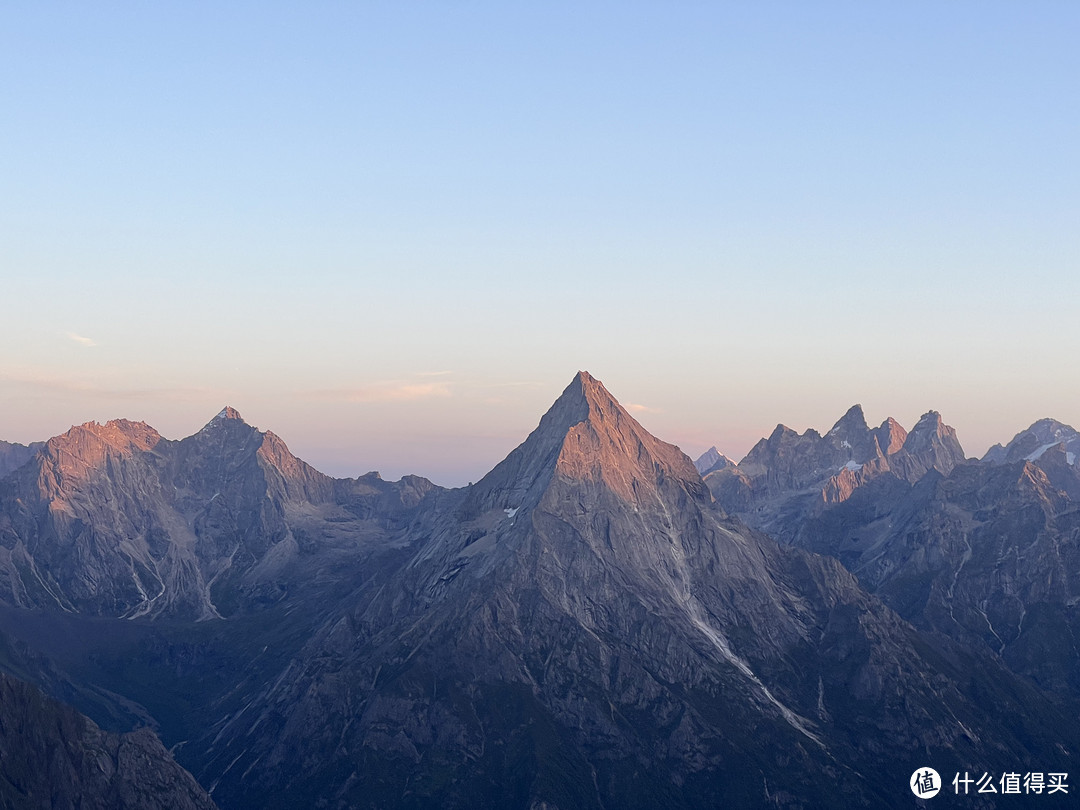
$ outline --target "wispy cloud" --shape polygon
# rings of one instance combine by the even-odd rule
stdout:
[[[392,402],[402,402],[436,398],[443,398],[452,396],[451,384],[444,382],[434,382],[422,383],[402,381],[381,381],[370,385],[344,389],[334,389],[314,391],[308,395],[313,399],[362,403]]]
[[[634,413],[661,413],[662,409],[647,406],[640,404],[627,402],[625,405],[626,409]]]
[[[434,377],[445,376],[453,374],[453,371],[449,370],[440,370],[442,371],[420,372],[414,376],[423,377]]]
[[[92,347],[97,345],[93,339],[69,331],[66,335],[69,339],[83,346]]]

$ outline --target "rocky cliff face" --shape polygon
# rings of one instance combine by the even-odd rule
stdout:
[[[191,775],[180,767],[148,728],[120,735],[104,732],[85,717],[47,697],[32,686],[0,673],[0,805],[6,808],[84,808],[90,810],[211,810],[216,806]]]
[[[916,626],[949,636],[967,647],[995,654],[1016,672],[1067,700],[1080,693],[1080,657],[1071,645],[1054,642],[1080,631],[1079,596],[1072,584],[1080,556],[1080,476],[1073,448],[1080,446],[1080,438],[1072,428],[1054,420],[1040,420],[1005,445],[992,448],[981,464],[964,462],[954,433],[931,411],[903,441],[900,450],[886,456],[887,467],[843,492],[843,497],[821,499],[796,492],[741,502],[747,520],[765,526],[781,540],[838,559],[869,589]],[[765,467],[784,465],[782,454],[768,456]],[[902,435],[893,427],[893,447]]]
[[[735,466],[736,463],[723,454],[719,452],[717,448],[713,446],[694,461],[695,467],[700,475],[704,476],[710,472]]]
[[[1059,446],[1063,449],[1067,465],[1075,465],[1080,453],[1080,433],[1070,426],[1050,418],[1036,421],[1026,430],[1019,433],[1005,446],[998,444],[989,449],[982,460],[988,463],[1005,463],[1023,460],[1032,461],[1039,459],[1048,451]]]
[[[330,480],[293,457],[274,434],[258,432],[228,408],[194,437],[171,443],[143,424],[124,422],[78,427],[0,483],[1,628],[56,667],[32,666],[113,721],[147,716],[222,808],[464,807],[556,808],[909,806],[907,781],[914,767],[930,762],[942,773],[1000,761],[1015,769],[1070,771],[1080,745],[1072,699],[1057,691],[1057,702],[1004,666],[1001,650],[986,642],[956,596],[1005,601],[1022,579],[1004,564],[980,562],[1006,549],[969,536],[972,553],[960,569],[939,565],[965,536],[938,532],[951,515],[1019,530],[1043,516],[1064,527],[1068,501],[1046,471],[1065,450],[1048,450],[1023,484],[1006,466],[963,464],[946,477],[931,467],[957,457],[941,420],[926,417],[909,436],[893,423],[871,430],[855,408],[824,436],[779,430],[741,471],[754,498],[764,492],[807,529],[794,539],[810,547],[839,533],[820,521],[851,513],[844,526],[873,525],[830,554],[879,574],[879,593],[928,632],[921,632],[865,589],[838,561],[774,542],[724,514],[687,456],[646,432],[595,379],[582,371],[518,448],[474,486],[447,492],[419,478]],[[1023,587],[1069,601],[1070,547],[1057,536],[1058,567],[1033,568]],[[824,499],[822,482],[875,465],[890,465],[832,502]],[[926,574],[929,584],[956,582],[952,603],[914,598],[905,584]],[[1033,662],[1048,636],[1030,632],[1040,608],[1033,600],[1018,622]],[[934,488],[976,468],[1003,471],[997,484]],[[904,452],[922,458],[927,471],[915,486],[891,469]],[[957,633],[927,619],[946,603],[956,611]],[[872,544],[903,522],[895,553]],[[1008,618],[975,601],[1001,638]],[[815,495],[816,511],[799,514],[791,493]],[[1038,682],[1071,677],[1058,661]]]
[[[240,713],[223,721],[197,767],[223,804],[285,806],[318,788],[337,805],[563,807],[823,806],[840,794],[850,804],[902,807],[912,750],[941,762],[976,761],[1000,747],[1024,761],[1031,755],[1031,732],[1049,749],[1053,743],[1029,718],[1000,721],[958,683],[967,677],[993,692],[1005,685],[1042,722],[1058,724],[1039,697],[988,660],[936,648],[857,585],[837,563],[773,543],[720,514],[689,459],[643,430],[593,378],[582,372],[570,385],[529,437],[481,482],[421,511],[410,530],[409,546],[399,565],[358,593],[348,613],[325,623],[271,687]]]
[[[821,513],[828,505],[844,502],[858,488],[885,473],[912,484],[932,469],[946,474],[966,459],[953,429],[943,423],[938,413],[930,410],[909,433],[891,418],[875,429],[868,428],[860,405],[853,406],[824,436],[811,428],[801,435],[780,424],[768,438],[760,440],[738,465],[706,473],[705,481],[723,508],[777,537],[785,538],[804,515]]]
[[[0,441],[0,478],[19,468],[26,463],[45,445],[41,442],[33,443],[28,446],[4,441]]]
[[[916,625],[952,636],[971,647],[982,647],[1000,656],[1011,668],[1064,697],[1080,694],[1080,657],[1072,645],[1059,643],[1080,630],[1080,592],[1074,582],[1080,561],[1080,510],[1075,499],[1080,490],[1080,478],[1067,462],[1063,446],[1046,449],[1035,462],[1022,460],[998,464],[968,464],[956,467],[948,477],[932,471],[913,487],[903,482],[868,486],[834,508],[816,516],[807,516],[792,534],[792,543],[839,558],[871,590]]]
[[[179,441],[166,441],[150,426],[125,420],[78,426],[46,443],[39,453],[0,483],[0,598],[14,605],[129,618],[169,616],[208,620],[281,595],[317,553],[368,543],[381,532],[355,510],[395,492],[414,503],[431,485],[417,478],[392,486],[373,477],[336,482],[293,456],[277,436],[248,426],[234,409],[226,408],[195,435]]]

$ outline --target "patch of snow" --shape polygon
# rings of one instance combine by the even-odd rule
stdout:
[[[1075,466],[1076,462],[1076,454],[1072,452],[1066,452],[1066,459],[1067,463],[1071,466]]]
[[[1041,457],[1045,452],[1059,443],[1060,442],[1050,442],[1052,443],[1045,444],[1040,447],[1034,452],[1025,457],[1025,461],[1033,461]]]
[[[847,462],[842,469],[847,469],[854,472],[858,471],[862,469],[863,465],[852,460]]]
[[[520,508],[508,508],[503,510],[508,518],[513,518],[519,509]]]
[[[851,449],[851,444],[846,440],[842,440],[841,445],[842,447],[847,449]]]

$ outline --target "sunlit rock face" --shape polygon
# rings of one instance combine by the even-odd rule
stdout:
[[[906,783],[906,752],[933,750],[936,762],[978,758],[987,744],[964,732],[953,716],[1027,758],[1016,727],[991,715],[954,682],[960,667],[985,684],[998,675],[1017,686],[993,661],[934,651],[907,624],[871,596],[836,562],[780,546],[723,516],[687,457],[649,434],[588,374],[580,373],[525,441],[479,483],[422,507],[411,528],[407,554],[354,597],[349,612],[321,626],[280,679],[220,735],[196,773],[219,773],[232,762],[213,794],[225,805],[255,794],[273,805],[274,797],[259,787],[273,780],[279,797],[299,796],[317,784],[347,805],[366,800],[389,806],[627,807],[824,806],[836,792],[861,805],[905,806],[903,796],[886,785]],[[1031,711],[1056,723],[1034,690],[1018,687]]]
[[[413,477],[391,485],[374,475],[348,480],[331,480],[291,454],[278,436],[247,425],[233,408],[225,408],[198,433],[180,441],[165,440],[149,425],[122,420],[81,425],[47,442],[30,461],[0,481],[0,598],[14,605],[128,618],[168,616],[199,620],[215,619],[280,594],[311,565],[327,566],[326,554],[342,547],[369,546],[386,533],[369,518],[374,505],[393,514],[381,517],[383,529],[432,489],[429,482]]]
[[[724,512],[688,457],[643,429],[598,381],[580,371],[521,445],[474,486],[444,491],[419,478],[330,480],[291,455],[277,436],[254,429],[227,408],[196,435],[173,443],[139,422],[76,427],[0,482],[0,632],[1,668],[17,664],[50,689],[121,728],[149,722],[222,808],[381,807],[628,808],[906,806],[913,750],[943,772],[1006,757],[1012,767],[1036,771],[1080,746],[1075,722],[1035,686],[1011,673],[988,646],[921,631],[873,596],[835,559],[777,543]],[[959,457],[949,432],[932,413],[908,434],[890,423],[871,430],[855,407],[826,436],[779,431],[738,467],[753,503],[762,491],[786,505],[778,514],[809,531],[811,520],[923,490]],[[799,514],[798,507],[808,492],[815,509]],[[949,481],[971,466],[952,467]]]

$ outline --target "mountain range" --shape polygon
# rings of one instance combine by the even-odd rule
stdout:
[[[859,578],[860,583],[920,629],[946,635],[973,649],[984,649],[1033,683],[1065,700],[1080,694],[1080,653],[1074,641],[1080,629],[1080,590],[1074,583],[1080,564],[1080,470],[1076,463],[1080,437],[1074,429],[1053,419],[1042,419],[1004,445],[993,446],[981,460],[965,459],[954,432],[933,411],[923,417],[910,435],[892,421],[893,453],[873,444],[885,426],[874,431],[867,428],[857,405],[824,437],[811,430],[800,436],[780,425],[735,467],[712,472],[704,478],[722,507],[782,542],[836,558]]]
[[[942,773],[975,769],[1069,771],[1078,751],[1076,647],[1053,643],[1054,634],[1075,629],[1075,457],[1065,425],[1036,426],[982,462],[966,461],[954,432],[932,411],[908,433],[891,419],[871,430],[856,405],[825,435],[779,427],[736,465],[714,450],[695,464],[677,448],[650,435],[591,374],[579,372],[520,446],[476,484],[448,491],[420,477],[332,479],[293,456],[278,436],[254,429],[227,407],[194,436],[171,442],[142,422],[87,423],[36,447],[13,451],[0,481],[0,666],[28,701],[70,714],[74,737],[133,734],[164,758],[144,757],[139,767],[180,794],[172,806],[361,808],[498,807],[516,808],[912,806],[911,773],[928,764]],[[27,795],[0,755],[0,798]],[[32,734],[11,737],[12,751],[35,750]],[[70,769],[47,780],[65,786],[85,780]],[[175,776],[179,762],[199,785]]]

